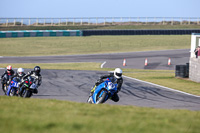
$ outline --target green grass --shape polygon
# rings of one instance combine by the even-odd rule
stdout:
[[[174,133],[185,132],[198,133],[200,129],[200,111],[178,110],[157,109],[151,108],[146,108],[130,106],[117,106],[104,104],[102,105],[92,105],[84,103],[79,103],[55,100],[37,99],[25,99],[13,97],[0,96],[0,132],[5,133],[36,133],[52,133],[56,132],[63,133],[86,133],[90,132],[103,133],[109,132],[122,133],[161,133]],[[33,38],[8,38],[0,39],[0,56],[25,56],[48,55],[86,54],[91,53],[116,52],[142,51],[151,50],[178,49],[190,48],[190,36],[184,35],[186,36],[105,36],[101,37],[97,36],[87,37],[55,37]],[[174,78],[174,71],[154,70],[145,70],[123,69],[124,75],[155,83],[179,90],[185,91],[193,94],[200,95],[199,89],[200,85],[191,81],[183,80]],[[100,69],[100,63],[61,63],[49,64],[51,63],[35,64],[32,63],[28,64],[11,64],[16,68],[21,67],[28,68],[32,68],[36,65],[40,65],[42,69],[55,69],[78,70],[98,70],[109,71],[114,69]],[[0,64],[0,67],[5,67],[9,64]]]
[[[173,70],[145,70],[129,69],[125,69],[124,71],[126,76],[127,76],[138,79],[145,81],[151,82],[156,84],[171,88],[192,94],[200,96],[200,84],[189,80],[190,79],[185,78],[185,79],[180,78],[176,78],[175,75],[175,71]]]
[[[90,132],[103,133],[133,133],[177,133],[198,133],[200,129],[200,114],[199,116],[200,111],[178,110],[170,110],[162,109],[146,108],[130,106],[126,106],[108,105],[105,104],[101,105],[94,105],[83,103],[79,103],[63,101],[56,100],[34,99],[24,99],[16,97],[12,97],[0,96],[0,128],[2,133],[36,133],[34,132],[43,133],[86,133]]]
[[[59,70],[57,69],[62,70],[101,70],[100,67],[101,63],[88,62],[85,62],[81,63],[38,63],[40,64],[36,63],[24,63],[18,64],[12,63],[12,67],[15,68],[20,68],[18,67],[27,68],[33,69],[36,65],[38,65],[42,68],[40,69],[54,69]],[[8,64],[0,64],[0,68],[4,68],[9,65],[11,64],[6,63]],[[112,69],[105,69],[103,70],[108,70],[108,71]]]
[[[152,35],[154,36],[147,35],[142,36],[100,36],[78,37],[39,37],[17,38],[0,38],[0,56],[30,56],[53,55],[64,55],[83,54],[106,53],[122,52],[145,51],[156,50],[179,49],[189,49],[190,47],[191,35]]]

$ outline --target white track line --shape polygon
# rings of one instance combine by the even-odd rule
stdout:
[[[159,87],[164,88],[164,89],[172,91],[177,92],[188,95],[200,98],[200,96],[195,95],[181,91],[170,88],[163,86],[159,85],[149,82],[144,81],[134,78],[126,76],[123,76],[123,77],[134,80],[145,83]]]
[[[106,61],[101,64],[101,68],[103,68],[103,67],[106,63]]]

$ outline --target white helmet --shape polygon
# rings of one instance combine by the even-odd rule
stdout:
[[[22,76],[23,72],[24,74],[24,69],[22,68],[18,68],[17,72],[19,76]]]
[[[120,79],[122,76],[122,70],[120,68],[116,68],[114,71],[114,76],[118,79]]]

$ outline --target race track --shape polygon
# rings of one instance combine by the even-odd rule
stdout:
[[[132,79],[126,78],[124,76],[124,83],[122,89],[119,93],[120,101],[116,103],[110,100],[106,103],[110,104],[127,105],[131,105],[145,107],[165,108],[170,109],[183,109],[196,110],[200,110],[200,97],[195,96],[169,90],[165,88],[152,85]],[[107,72],[89,71],[84,71],[62,70],[42,70],[43,82],[39,89],[39,93],[32,98],[51,99],[68,100],[78,102],[86,102],[90,91],[91,87],[99,77],[99,76],[103,74],[107,74]],[[112,61],[118,61],[123,59],[122,55],[119,54],[120,60],[117,57],[115,53],[113,57],[117,59],[112,59],[112,54],[108,57],[105,54],[96,56],[100,58],[102,56],[106,58],[98,59],[96,61],[102,62],[103,60],[107,62]],[[174,55],[174,59],[182,58],[179,60],[184,60],[186,57],[186,55],[182,56],[176,51],[172,54],[172,51],[168,51],[169,55],[167,56]],[[77,57],[77,61],[73,62],[79,62],[80,58],[84,58],[83,61],[87,59],[93,60],[95,58],[94,55],[90,56],[84,56],[69,56],[74,58]],[[68,62],[72,62],[68,58],[55,60],[51,59],[51,57],[44,57],[43,56],[43,61],[48,61],[44,59],[45,58],[49,58],[49,62],[61,62],[61,60]],[[18,58],[16,57],[11,58],[9,56],[10,60],[6,60],[10,63],[13,61],[18,62],[22,62],[27,60],[22,58],[22,57]],[[145,51],[141,54],[140,52],[130,53],[131,54],[135,54],[134,58],[139,57],[136,59],[140,58],[140,54],[144,56],[148,56],[150,55],[145,55]],[[165,66],[161,65],[161,66],[157,65],[156,68],[154,65],[153,69],[157,68],[162,68]],[[0,63],[5,62],[4,58],[0,58]],[[160,52],[164,54],[159,57],[164,59],[165,52]],[[158,57],[157,52],[155,56],[152,55],[150,58]],[[113,67],[108,64],[105,64],[105,67]],[[124,57],[128,57],[128,53],[124,53]],[[41,60],[35,60],[35,62],[42,62]],[[0,73],[2,74],[4,70],[0,69]],[[28,62],[34,63],[34,59]],[[35,57],[24,57],[25,58],[37,58]],[[3,95],[2,90],[0,90],[0,94]],[[148,53],[149,54],[153,54],[152,52]],[[182,52],[185,50],[179,50]],[[58,56],[52,58],[58,58]],[[136,53],[140,53],[139,55]],[[130,60],[133,58],[129,58]],[[166,65],[167,70],[168,69]]]
[[[0,59],[0,63],[54,63],[75,62],[100,62],[102,63],[106,61],[106,64],[102,67],[108,67],[113,68],[117,67],[124,68],[147,69],[158,69],[175,70],[175,66],[178,65],[183,65],[189,62],[189,60],[190,54],[189,49],[181,49],[179,50],[171,50],[155,51],[137,52],[121,53],[101,54],[78,55],[74,55],[56,56],[44,56],[24,57],[1,57]],[[148,61],[148,66],[144,66],[144,62],[145,62],[146,57]],[[171,64],[172,65],[168,66],[168,59],[171,58]],[[123,66],[123,60],[126,59],[126,66]]]

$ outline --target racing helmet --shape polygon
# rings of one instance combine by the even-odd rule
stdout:
[[[23,76],[24,70],[23,68],[18,68],[17,72],[19,76]]]
[[[118,79],[120,79],[122,76],[122,70],[120,68],[116,68],[114,71],[114,77]]]
[[[7,68],[6,68],[8,73],[10,73],[12,69],[12,66],[10,65],[8,65]]]
[[[34,71],[36,75],[40,74],[41,69],[40,68],[39,66],[35,66],[34,69]]]

